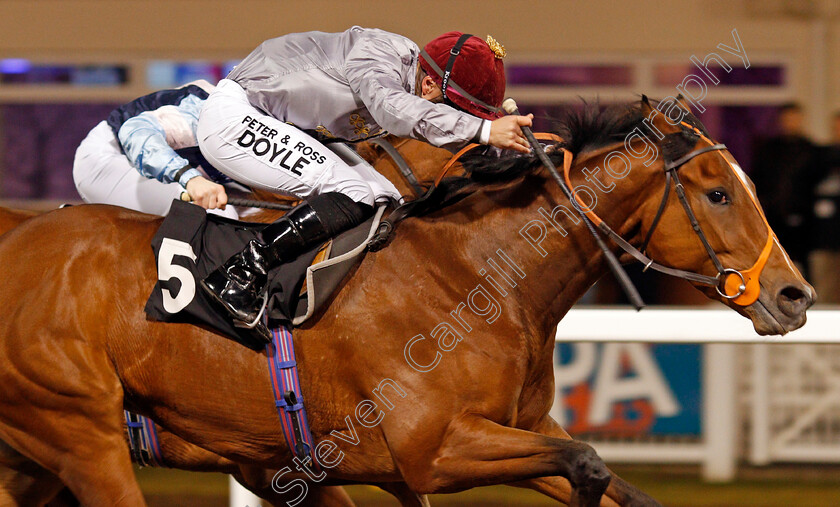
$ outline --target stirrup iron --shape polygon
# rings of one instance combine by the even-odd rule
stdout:
[[[260,309],[255,319],[251,322],[247,322],[241,321],[237,319],[232,319],[235,326],[241,328],[253,329],[260,324],[266,308],[268,299],[267,295],[263,294],[261,298],[262,300],[262,304]]]

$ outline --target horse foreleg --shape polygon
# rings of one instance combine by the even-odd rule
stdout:
[[[57,460],[48,464],[51,469],[72,492],[82,505],[110,505],[124,507],[146,505],[135,478],[131,461],[123,443],[123,438],[118,430],[113,434],[95,429],[90,429],[88,434],[84,435],[84,427],[74,429],[54,428],[52,434],[37,437],[39,441],[30,446],[30,442],[25,442],[23,450],[40,461]],[[62,444],[72,443],[70,449],[64,452],[56,452]],[[114,427],[119,429],[119,421],[114,421]],[[88,421],[89,425],[96,426],[95,421]]]
[[[77,507],[81,504],[64,485],[58,477],[23,455],[0,439],[0,507],[10,507],[17,506],[26,507],[35,506],[60,507]]]
[[[310,485],[309,492],[301,503],[297,504],[303,507],[354,507],[355,504],[347,492],[340,486],[314,486]],[[275,505],[289,505],[287,502]]]
[[[609,485],[601,502],[601,507],[621,506],[625,507],[660,506],[658,502],[634,486],[628,483],[610,471],[611,477]],[[567,502],[571,494],[571,486],[567,480],[561,477],[542,477],[511,484],[513,486],[529,488],[540,492],[557,500]],[[545,435],[563,439],[571,439],[567,432],[555,421],[547,415],[541,423],[535,426],[534,431]]]
[[[81,505],[69,489],[65,487],[65,488],[58,493],[54,498],[47,503],[45,507],[79,507]]]
[[[441,493],[454,492],[478,486],[509,483],[546,476],[561,476],[567,478],[572,486],[569,504],[574,506],[597,507],[610,479],[610,474],[605,465],[590,446],[573,440],[556,438],[524,430],[506,427],[474,414],[466,414],[450,422],[437,451],[414,457],[407,455],[401,460],[401,469],[408,485],[415,491],[422,493]]]
[[[21,456],[22,460],[18,461],[12,468],[6,464],[0,465],[0,506],[5,507],[19,506],[24,507],[44,505],[55,497],[64,487],[58,477],[31,461]]]

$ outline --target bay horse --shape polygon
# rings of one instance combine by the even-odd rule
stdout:
[[[329,306],[297,331],[298,355],[318,458],[327,469],[323,483],[404,481],[415,493],[452,492],[483,485],[509,483],[532,488],[571,505],[653,504],[653,500],[609,473],[590,446],[573,440],[547,415],[553,396],[554,326],[606,268],[593,239],[565,212],[570,206],[536,161],[522,159],[473,165],[471,178],[451,184],[453,204],[401,224],[390,247],[369,253]],[[291,458],[278,428],[262,356],[200,327],[146,321],[141,308],[155,280],[155,263],[147,248],[160,220],[106,206],[79,206],[29,220],[0,239],[0,303],[10,317],[0,322],[0,438],[59,477],[85,505],[144,505],[122,443],[120,412],[123,404],[154,419],[179,436],[233,461],[280,469]],[[765,258],[754,278],[761,288],[754,302],[741,307],[727,288],[701,286],[701,290],[750,318],[759,334],[783,333],[801,326],[815,295],[772,236],[745,180],[733,168],[722,148],[695,155],[681,166],[682,187],[710,248],[700,242],[683,210],[672,203],[658,213],[665,160],[630,157],[640,146],[621,142],[647,119],[659,132],[684,138],[690,155],[708,142],[684,127],[670,123],[643,101],[626,116],[603,115],[567,123],[563,138],[575,157],[571,179],[580,194],[599,166],[618,152],[631,162],[626,171],[601,173],[598,215],[632,245],[641,247],[656,215],[660,219],[645,251],[662,264],[710,277],[717,271],[708,249],[729,269],[757,266],[756,257]],[[287,479],[307,477],[303,469]]]

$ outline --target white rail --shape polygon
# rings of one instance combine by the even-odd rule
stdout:
[[[784,336],[758,336],[749,320],[728,309],[647,309],[637,313],[631,309],[574,309],[567,314],[558,327],[556,338],[557,342],[635,342],[669,344],[704,344],[702,380],[703,396],[702,441],[694,443],[633,442],[591,442],[604,460],[643,463],[702,463],[704,478],[711,481],[728,481],[735,477],[738,444],[736,440],[738,424],[737,399],[738,392],[734,344],[758,344],[755,355],[752,409],[751,462],[758,464],[770,463],[769,443],[772,439],[769,428],[770,401],[768,392],[766,344],[840,344],[840,312],[836,309],[809,310],[807,325]],[[819,448],[813,446],[803,450],[798,448],[775,452],[776,459],[821,461],[826,457],[818,454]]]
[[[260,498],[255,495],[241,485],[231,476],[229,479],[229,486],[230,490],[229,495],[229,507],[259,507],[263,505]]]
[[[756,334],[750,321],[732,310],[723,308],[715,309],[669,309],[655,308],[637,312],[631,309],[573,309],[563,319],[558,327],[556,338],[560,341],[611,342],[677,343],[752,343],[775,344],[840,344],[840,312],[835,309],[809,310],[807,324],[800,329],[783,336],[760,336]]]

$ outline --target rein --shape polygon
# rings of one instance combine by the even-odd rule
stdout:
[[[383,137],[368,140],[370,143],[380,147],[394,162],[403,177],[411,187],[416,197],[423,195],[426,189],[422,186],[408,163],[397,149],[408,141],[406,140],[395,146]]]
[[[709,145],[694,150],[674,160],[665,160],[665,170],[666,182],[663,196],[651,226],[643,242],[641,251],[622,238],[590,209],[585,206],[581,198],[572,190],[576,203],[590,220],[619,247],[644,265],[644,270],[651,269],[671,276],[714,287],[720,296],[742,306],[747,306],[757,301],[760,291],[759,278],[772,250],[774,236],[771,229],[746,183],[735,168],[733,159],[726,152],[725,144],[713,142],[695,127],[683,122],[682,125],[689,128]],[[748,269],[742,271],[731,268],[725,268],[710,244],[691,207],[678,174],[679,168],[697,156],[714,151],[720,151],[722,156],[743,186],[768,228],[768,239],[756,262]],[[656,262],[643,253],[651,238],[667,205],[672,179],[679,200],[692,226],[705,248],[717,271],[716,277],[665,266]],[[563,170],[566,183],[571,188],[570,172],[573,156],[568,150],[564,149],[564,163]]]
[[[435,180],[435,187],[439,184],[453,166],[468,152],[483,145],[472,143],[466,146],[456,153],[444,166],[441,172]],[[535,139],[543,141],[551,141],[555,143],[560,143],[564,141],[560,136],[550,133],[532,133]]]

